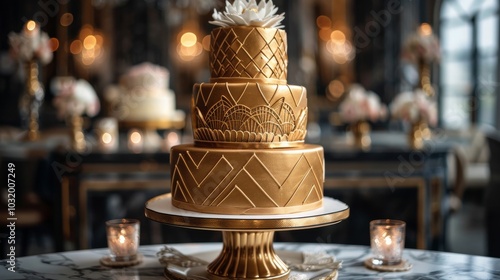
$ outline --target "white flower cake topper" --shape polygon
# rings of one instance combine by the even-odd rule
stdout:
[[[233,4],[231,4],[226,0],[226,7],[224,12],[219,12],[214,9],[213,18],[214,20],[209,22],[212,24],[223,27],[236,26],[249,26],[269,28],[283,28],[283,25],[279,25],[284,18],[284,13],[276,15],[278,8],[274,6],[272,0],[266,1],[267,0],[262,0],[257,4],[256,0],[235,0]]]

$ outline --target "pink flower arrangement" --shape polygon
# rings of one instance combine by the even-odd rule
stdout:
[[[385,105],[381,103],[378,95],[370,91],[366,91],[360,84],[353,84],[350,88],[345,98],[340,105],[340,115],[344,122],[351,123],[359,121],[376,121],[384,118],[387,114],[387,109]]]
[[[422,62],[430,63],[439,61],[440,57],[440,46],[438,38],[432,33],[432,28],[427,24],[422,24],[419,31],[409,37],[405,42],[403,46],[402,53],[402,58],[417,65]]]
[[[390,106],[390,109],[393,117],[399,119],[413,123],[421,120],[427,122],[429,125],[434,126],[437,124],[437,105],[435,101],[428,97],[426,93],[420,89],[416,89],[418,90],[400,93],[393,101]]]
[[[51,61],[53,56],[52,51],[47,33],[40,31],[40,26],[33,21],[28,21],[23,29],[20,33],[16,33],[12,32],[8,35],[11,48],[10,50],[13,57],[21,61],[39,60],[43,64],[47,64]]]
[[[98,114],[100,109],[100,103],[96,93],[92,86],[86,81],[81,79],[77,80],[72,77],[57,77],[52,81],[51,86],[52,90],[56,96],[53,101],[53,103],[57,110],[58,117],[62,119],[72,116],[80,116],[85,114],[90,117],[92,117]]]

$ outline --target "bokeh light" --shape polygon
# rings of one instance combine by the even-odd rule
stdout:
[[[59,40],[56,38],[50,38],[49,40],[49,44],[52,51],[52,52],[56,51],[59,47]]]
[[[83,45],[82,47],[82,42],[79,40],[74,40],[70,45],[70,52],[73,54],[78,54],[82,51]]]
[[[92,35],[89,35],[85,37],[83,41],[83,45],[85,49],[89,50],[95,47],[97,42],[96,37]]]
[[[321,29],[330,28],[330,27],[332,23],[330,18],[326,16],[322,15],[321,15],[317,17],[316,22],[317,26]]]
[[[65,13],[61,16],[60,20],[60,24],[65,27],[71,25],[73,22],[73,15],[70,13]]]
[[[335,101],[341,98],[343,94],[345,91],[345,87],[343,83],[339,80],[335,79],[337,80],[332,80],[328,85],[328,91],[327,98],[330,100]]]
[[[427,23],[423,23],[420,25],[419,32],[420,34],[425,36],[429,36],[433,33],[431,25]]]
[[[141,134],[139,132],[135,131],[131,133],[130,137],[130,141],[133,143],[137,144],[141,142],[142,138]]]
[[[26,27],[29,31],[33,31],[36,27],[36,22],[32,20],[30,20],[26,23]]]
[[[203,37],[202,42],[203,49],[207,51],[210,51],[210,42],[211,40],[210,35],[207,35]]]
[[[343,32],[339,30],[334,30],[330,35],[330,39],[336,43],[343,44],[346,40],[346,38]]]
[[[112,137],[110,133],[106,132],[102,134],[101,139],[104,144],[108,144],[111,143],[112,139]]]
[[[319,33],[319,37],[322,41],[326,41],[325,42],[330,40],[332,31],[331,30],[330,28],[322,28],[324,29],[320,29]]]
[[[185,47],[193,47],[197,42],[197,36],[192,32],[186,32],[181,36],[180,41],[181,45]]]

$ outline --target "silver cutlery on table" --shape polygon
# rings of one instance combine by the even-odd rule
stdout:
[[[299,272],[319,272],[312,276],[309,274],[310,280],[333,280],[337,279],[337,270],[342,267],[342,261],[336,261],[334,257],[329,255],[324,252],[316,252],[314,253],[302,253],[302,258],[301,262],[284,258],[282,258],[292,271]],[[159,260],[162,264],[166,265],[167,269],[176,270],[181,275],[191,268],[204,267],[209,264],[207,261],[191,256],[186,255],[174,248],[165,246],[157,253]],[[184,279],[194,280],[197,279],[206,279],[202,277],[192,276]],[[302,279],[299,277],[292,276],[292,279]],[[170,275],[172,279],[177,279],[174,275]]]
[[[310,271],[314,271],[326,269],[330,269],[334,270],[338,269],[342,267],[342,262],[340,261],[334,261],[330,263],[326,263],[320,264],[321,263],[315,264],[296,263],[288,262],[290,261],[285,261],[285,262],[289,267],[291,269],[297,271],[305,271],[303,272]]]

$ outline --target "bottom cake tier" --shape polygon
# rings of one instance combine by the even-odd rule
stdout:
[[[305,145],[295,148],[265,149],[231,149],[198,147],[189,144],[176,146],[171,149],[171,182],[172,204],[176,207],[187,210],[206,213],[227,214],[277,214],[294,213],[312,210],[321,207],[323,196],[324,170],[324,158],[323,147],[316,145]]]

